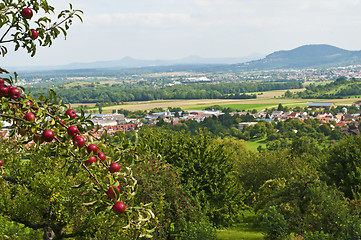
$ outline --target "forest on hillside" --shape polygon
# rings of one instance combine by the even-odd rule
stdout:
[[[335,81],[322,85],[321,83],[320,85],[312,84],[305,86],[306,90],[304,91],[295,93],[287,92],[286,97],[291,98],[317,99],[337,99],[351,97],[357,97],[361,95],[361,80],[353,78],[349,79],[343,77],[339,77]]]

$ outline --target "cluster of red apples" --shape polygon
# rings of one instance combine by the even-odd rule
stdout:
[[[8,97],[15,100],[20,98],[21,94],[21,90],[17,88],[10,85],[6,85],[5,81],[0,78],[0,97]]]
[[[88,154],[91,155],[89,159],[84,162],[85,166],[89,166],[97,162],[97,156],[103,163],[107,156],[102,152],[98,151],[98,146],[94,144],[87,145],[84,137],[80,133],[77,127],[73,125],[68,127],[65,125],[65,121],[61,120],[62,125],[68,128],[67,129],[67,133],[72,139],[73,144],[80,149],[86,147]],[[4,80],[0,77],[0,97],[7,97],[14,100],[17,100],[21,98],[21,90],[17,88],[10,85],[6,85]],[[43,142],[52,142],[55,138],[54,132],[50,129],[45,129],[40,136],[35,134],[33,137],[34,142],[42,143]],[[120,202],[116,202],[113,206],[112,210],[116,213],[120,213],[125,211],[126,207],[124,203]],[[108,189],[107,194],[112,199],[116,198],[116,190],[120,195],[120,184],[117,186],[113,186]],[[120,172],[120,166],[117,162],[113,162],[107,167],[111,173]],[[36,120],[35,114],[31,112],[27,112],[24,116],[24,120],[30,122],[35,122]],[[76,114],[75,110],[71,109],[66,109],[65,114],[68,118],[72,119],[76,118]],[[28,100],[27,104],[31,109],[32,102]],[[3,166],[3,161],[0,159],[0,166]],[[10,103],[11,107],[13,105]]]
[[[21,12],[21,16],[25,19],[31,19],[33,16],[33,11],[29,8],[23,8]],[[38,38],[39,34],[35,29],[30,29],[29,36],[30,38],[34,40]]]

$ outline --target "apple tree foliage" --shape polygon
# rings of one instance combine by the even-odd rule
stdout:
[[[7,55],[8,49],[5,44],[13,44],[16,52],[20,47],[25,49],[33,56],[35,55],[37,46],[36,42],[30,36],[31,29],[38,31],[38,37],[37,41],[39,46],[46,46],[50,47],[55,39],[62,33],[66,38],[67,31],[72,24],[75,16],[81,20],[82,20],[81,15],[83,11],[74,9],[70,3],[69,7],[71,8],[62,11],[56,15],[54,7],[49,5],[47,1],[31,0],[23,1],[25,0],[4,0],[0,5],[0,54],[3,56]],[[29,19],[22,16],[21,11],[25,8],[30,8],[34,15]],[[39,13],[40,17],[37,17],[37,13]]]
[[[0,139],[0,215],[3,220],[11,225],[18,224],[19,228],[33,229],[32,236],[37,234],[45,239],[63,239],[67,238],[86,239],[131,239],[150,238],[156,224],[156,219],[151,209],[152,203],[143,203],[139,201],[137,179],[134,178],[132,169],[128,166],[134,156],[127,153],[134,151],[134,146],[126,144],[116,147],[108,144],[93,136],[90,131],[95,128],[89,118],[82,112],[75,116],[67,113],[68,106],[62,104],[62,99],[53,91],[49,90],[49,97],[42,95],[37,99],[30,97],[29,92],[17,84],[17,73],[4,75],[0,80],[0,120],[5,124],[10,126]],[[81,11],[73,9],[71,4],[69,10],[63,10],[56,17],[54,8],[45,0],[32,0],[22,1],[4,0],[0,5],[0,51],[2,56],[6,56],[8,44],[14,44],[16,50],[24,47],[33,57],[37,46],[51,46],[53,40],[62,33],[64,37],[74,18],[80,18]],[[86,151],[89,144],[96,144],[99,151],[106,155],[98,155],[95,151]],[[37,31],[38,39],[36,44],[30,30]],[[9,232],[3,232],[1,238],[15,238],[14,234],[9,237]],[[1,73],[9,73],[5,69],[1,69]],[[76,142],[75,138],[85,140]],[[21,12],[26,8],[27,13]]]

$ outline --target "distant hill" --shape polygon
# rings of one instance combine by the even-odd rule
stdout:
[[[300,68],[317,68],[334,67],[361,64],[361,51],[352,51],[325,44],[317,44],[313,45],[306,45],[290,50],[277,51],[266,56],[265,57],[259,54],[254,54],[249,56],[236,58],[205,58],[197,56],[189,56],[184,58],[171,60],[152,60],[136,59],[128,56],[118,60],[108,61],[101,61],[85,63],[73,63],[59,66],[17,67],[10,67],[14,71],[35,71],[58,70],[66,70],[64,71],[74,70],[95,72],[100,71],[119,70],[132,69],[137,70],[141,69],[149,71],[177,71],[222,72],[233,72],[259,70]]]
[[[231,58],[203,58],[198,56],[192,55],[194,56],[189,56],[184,58],[173,60],[148,60],[136,59],[128,56],[123,58],[119,60],[111,61],[103,61],[88,63],[74,63],[58,67],[63,68],[70,69],[99,68],[136,68],[158,66],[185,65],[189,65],[194,64],[198,65],[203,64],[232,64],[245,62],[257,59],[259,59],[260,55],[252,55],[247,57]]]
[[[266,69],[296,68],[305,68],[328,67],[344,66],[352,64],[361,64],[361,51],[351,51],[342,49],[334,46],[323,44],[316,45],[306,45],[290,50],[278,51],[268,55],[263,59],[237,64],[232,66],[233,68],[250,70],[253,69],[257,70]]]
[[[118,69],[141,68],[154,67],[165,66],[188,65],[226,65],[246,62],[262,58],[265,55],[257,54],[253,54],[245,57],[231,58],[205,58],[194,55],[179,59],[169,60],[152,60],[136,59],[128,56],[118,60],[106,61],[100,61],[85,63],[73,63],[65,65],[55,66],[46,66],[28,67],[16,66],[10,68],[20,71],[59,70],[69,70],[92,69],[92,70],[99,69]]]

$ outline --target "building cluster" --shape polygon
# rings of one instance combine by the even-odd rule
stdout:
[[[118,131],[123,131],[123,132],[137,129],[142,126],[145,125],[153,126],[162,121],[168,123],[176,124],[181,121],[193,120],[199,122],[203,121],[205,118],[210,117],[217,116],[224,114],[220,111],[208,111],[196,110],[180,112],[170,112],[169,110],[164,112],[151,113],[143,119],[133,119],[125,118],[123,114],[91,114],[91,120],[97,128],[93,128],[93,135],[100,136],[106,132],[111,135]]]
[[[251,115],[260,122],[260,120],[269,121],[285,121],[289,119],[297,119],[303,121],[307,119],[316,119],[320,121],[320,124],[330,124],[331,129],[335,129],[336,127],[340,127],[342,134],[359,134],[358,126],[361,119],[361,112],[352,114],[347,113],[347,108],[343,107],[341,112],[334,114],[327,111],[335,107],[335,103],[310,103],[308,106],[309,109],[317,109],[314,111],[309,111],[307,112],[303,111],[299,112],[289,111],[274,111],[270,114],[264,111],[259,112],[254,114],[247,112],[238,112],[232,114],[247,115]],[[246,126],[255,125],[258,122],[243,122],[239,124],[239,128],[242,129]],[[361,101],[359,101],[353,104],[360,109]],[[316,111],[321,109],[324,111]]]
[[[335,103],[309,103],[308,108],[312,111],[303,111],[299,112],[289,111],[273,111],[270,115],[267,111],[262,111],[255,113],[251,113],[246,111],[242,112],[233,112],[232,115],[251,115],[257,121],[251,122],[241,122],[238,127],[242,129],[246,126],[253,125],[262,120],[267,121],[285,121],[289,119],[297,119],[303,121],[307,119],[318,119],[322,125],[326,123],[332,128],[340,127],[343,134],[359,134],[358,126],[361,119],[360,113],[351,114],[347,113],[347,109],[345,106],[340,113],[333,114],[327,111],[328,110],[335,107]],[[91,120],[100,127],[96,132],[94,128],[94,134],[100,135],[106,132],[113,134],[118,131],[125,131],[137,129],[142,126],[145,125],[153,126],[160,122],[169,123],[175,125],[182,121],[193,120],[199,122],[203,121],[208,117],[217,117],[225,113],[221,111],[207,110],[192,110],[181,112],[172,112],[168,110],[164,112],[151,113],[143,119],[126,119],[123,114],[93,114]],[[354,103],[354,105],[360,108],[361,104],[361,101]]]
[[[222,111],[208,110],[194,110],[175,112],[168,111],[163,112],[151,113],[143,119],[131,118],[125,118],[124,114],[91,114],[90,119],[94,124],[95,128],[91,131],[93,135],[99,137],[106,132],[111,135],[119,131],[124,132],[137,129],[144,125],[153,126],[160,122],[169,123],[175,125],[182,121],[186,121],[191,120],[199,122],[203,121],[209,117],[217,117],[224,114]],[[245,111],[241,112],[232,112],[231,115],[250,115],[257,120],[250,122],[243,122],[239,123],[239,129],[242,129],[246,126],[257,124],[257,122],[262,120],[271,122],[272,121],[285,121],[289,119],[297,119],[303,121],[307,119],[318,119],[322,125],[326,123],[332,128],[340,127],[343,134],[359,134],[358,126],[361,119],[360,113],[348,114],[346,107],[342,108],[342,112],[334,114],[326,110],[336,107],[334,103],[309,103],[308,108],[316,111],[306,111],[297,112],[291,111],[274,111],[271,113],[264,111],[253,113]],[[12,125],[6,122],[2,122],[3,128],[1,132],[2,137],[7,136],[7,130]],[[353,105],[360,108],[361,104],[360,100]]]

